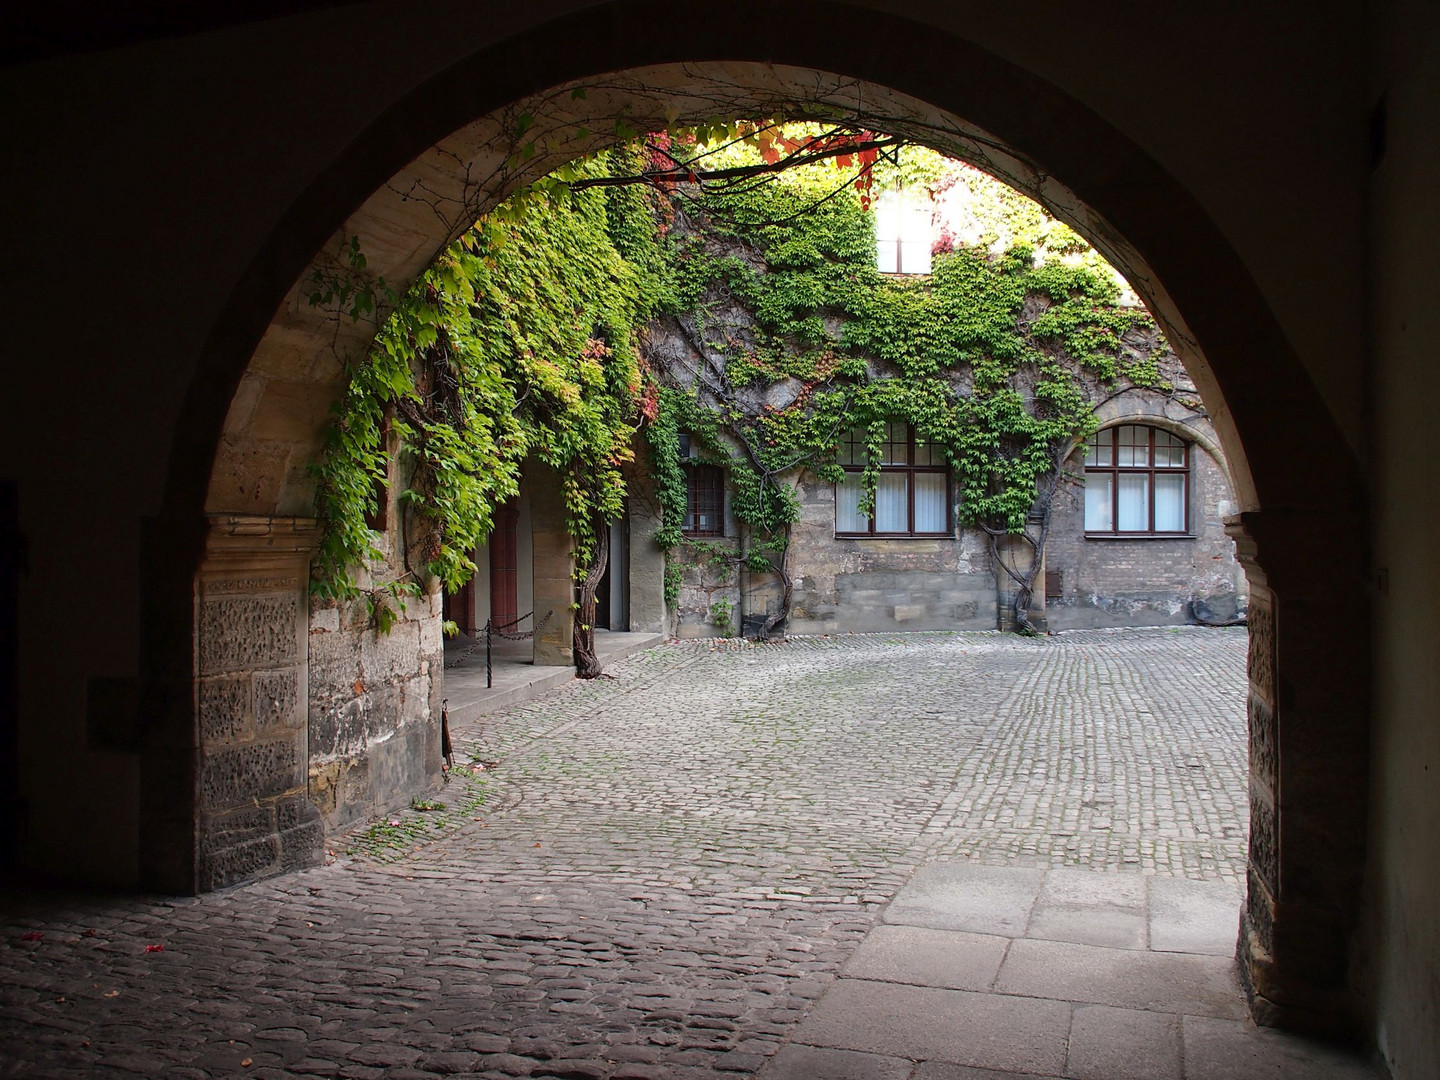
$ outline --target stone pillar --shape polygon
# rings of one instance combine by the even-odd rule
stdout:
[[[1226,519],[1250,584],[1248,695],[1251,816],[1247,899],[1240,927],[1238,956],[1257,1023],[1336,1035],[1355,1023],[1348,985],[1349,946],[1358,912],[1368,799],[1368,606],[1362,536],[1335,526],[1337,517],[1322,513],[1263,511]]]
[[[533,644],[534,665],[573,666],[573,636],[575,595],[573,541],[568,531],[566,509],[561,478],[551,467],[532,461],[526,466],[525,479],[529,497],[533,559],[533,597],[536,632]]]
[[[664,634],[668,632],[668,614],[664,597],[665,556],[654,540],[663,523],[660,508],[644,478],[636,476],[627,479],[630,488],[629,511],[629,626],[632,631]]]
[[[217,515],[210,517],[203,560],[195,584],[194,687],[198,737],[196,812],[198,818],[196,887],[203,891],[319,862],[324,851],[321,818],[307,798],[308,571],[317,531],[313,519]]]

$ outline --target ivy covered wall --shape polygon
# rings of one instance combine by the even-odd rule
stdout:
[[[468,580],[496,507],[514,494],[523,462],[534,457],[561,476],[578,585],[576,655],[594,617],[585,605],[606,561],[603,524],[620,516],[636,437],[647,442],[645,488],[662,516],[656,536],[677,633],[998,625],[1033,630],[1044,606],[1045,555],[1057,504],[1075,519],[1079,458],[1102,403],[1135,393],[1204,427],[1204,411],[1150,317],[1081,238],[1014,192],[970,168],[873,133],[743,121],[710,129],[654,135],[565,169],[480,220],[405,297],[386,296],[358,274],[317,282],[316,300],[358,313],[393,306],[370,357],[356,372],[318,471],[324,536],[315,589],[323,602],[365,604],[369,626],[383,631],[408,596]],[[922,538],[868,537],[837,527],[834,486],[847,479],[848,517],[872,517],[884,489],[881,445],[896,424],[948,478],[943,526]],[[907,191],[933,228],[929,274],[884,275],[876,267],[876,212],[893,190]],[[397,534],[387,563],[365,518],[389,459],[377,449],[386,423],[400,446]],[[724,529],[703,537],[685,534],[687,485],[702,465],[724,470]],[[1171,558],[1169,590],[1180,589],[1183,559]],[[1092,608],[1123,611],[1096,594]]]
[[[1067,625],[1188,620],[1193,595],[1234,594],[1240,576],[1215,511],[1230,498],[1222,464],[1197,447],[1192,519],[1206,534],[1115,554],[1129,576],[1119,596],[1105,573],[1105,543],[1084,544],[1080,457],[1075,453],[1098,424],[1097,407],[1128,395],[1172,421],[1209,432],[1202,404],[1153,322],[1111,270],[1074,233],[1002,184],[927,152],[908,148],[875,165],[873,187],[859,192],[822,166],[793,170],[765,183],[676,190],[668,211],[675,277],[673,306],[649,331],[644,355],[656,384],[656,421],[643,429],[658,460],[679,635],[766,631],[784,623],[793,632],[1041,626],[1047,553],[1056,506],[1064,510],[1068,592],[1058,596]],[[855,430],[865,447],[844,464],[862,464],[860,511],[873,513],[885,425],[900,422],[925,444],[926,461],[948,466],[951,481],[944,537],[842,537],[834,486],[846,476],[835,449]],[[883,274],[876,267],[875,196],[893,187],[908,191],[931,227],[932,270],[923,276]],[[683,535],[686,473],[706,464],[723,467],[730,490],[723,537]],[[679,458],[680,435],[689,435],[689,457]]]

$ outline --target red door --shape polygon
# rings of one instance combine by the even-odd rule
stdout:
[[[517,538],[518,507],[513,500],[496,512],[494,528],[488,540],[490,564],[490,608],[492,630],[511,630],[518,619],[517,600],[518,571]]]
[[[444,599],[444,619],[455,622],[460,632],[467,635],[473,635],[476,629],[474,625],[473,580],[467,582],[452,594],[445,594]]]

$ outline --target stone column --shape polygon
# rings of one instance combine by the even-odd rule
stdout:
[[[573,541],[568,531],[566,510],[561,478],[552,468],[539,462],[531,462],[526,466],[525,481],[529,497],[533,559],[533,587],[534,621],[537,628],[533,644],[534,665],[573,666],[573,636],[575,595]]]
[[[1256,1022],[1335,1035],[1355,1022],[1348,986],[1349,944],[1358,912],[1368,799],[1368,603],[1361,535],[1336,526],[1334,515],[1283,510],[1246,513],[1226,520],[1250,584],[1248,695],[1251,816],[1247,899],[1240,927],[1238,954]]]
[[[202,891],[319,862],[323,852],[323,826],[306,794],[307,764],[308,571],[316,536],[315,522],[309,519],[228,515],[211,515],[203,560],[195,582],[194,685],[198,738],[196,813],[198,818],[197,887]]]

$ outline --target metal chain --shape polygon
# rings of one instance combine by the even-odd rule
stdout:
[[[482,628],[469,628],[475,631],[475,641],[459,656],[445,659],[444,666],[447,670],[461,666],[478,650],[488,644],[488,640],[494,636],[510,640],[519,641],[532,639],[546,624],[553,614],[553,610],[546,613],[532,631],[510,632],[495,630],[489,620]],[[505,625],[514,627],[535,616],[532,611],[509,622]]]

